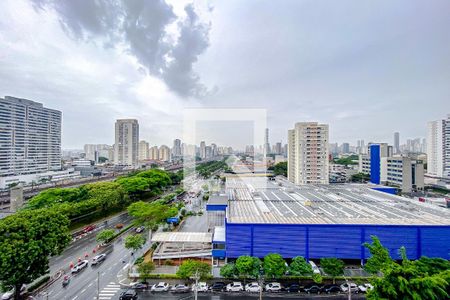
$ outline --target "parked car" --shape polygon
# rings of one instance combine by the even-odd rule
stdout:
[[[225,283],[223,282],[216,282],[211,286],[211,290],[214,292],[223,291],[225,287]]]
[[[164,292],[169,290],[169,284],[165,282],[159,282],[159,283],[152,286],[151,289],[152,292]]]
[[[130,287],[133,289],[147,289],[149,288],[149,284],[146,282],[134,282],[130,284]]]
[[[145,229],[145,227],[144,226],[140,226],[136,228],[135,231],[136,233],[140,233],[144,231]]]
[[[226,286],[226,291],[229,292],[239,292],[244,290],[244,288],[241,282],[232,282]]]
[[[92,259],[91,266],[96,265],[102,262],[106,259],[106,255],[107,254],[104,253],[100,254],[96,256]]]
[[[84,268],[88,267],[89,263],[88,260],[83,260],[80,262],[71,269],[71,273],[77,273],[84,269]]]
[[[197,287],[197,292],[207,292],[209,287],[208,286],[206,282],[198,282]],[[193,284],[192,287],[192,291],[196,290],[195,289],[195,284]]]
[[[323,292],[327,293],[331,293],[340,292],[341,290],[341,288],[337,285],[329,284],[331,285],[325,285],[322,289]]]
[[[319,294],[321,292],[322,288],[321,286],[314,284],[307,286],[304,288],[304,292],[308,293],[308,294],[312,293],[316,293]]]
[[[252,282],[245,285],[245,291],[248,292],[260,292],[261,290],[261,286],[256,282]]]
[[[359,290],[360,291],[364,293],[366,293],[368,291],[373,289],[373,285],[372,285],[369,283],[364,283],[366,284],[362,284],[358,286]]]
[[[358,286],[354,283],[350,282],[352,283],[346,284],[348,283],[341,284],[340,287],[342,291],[348,293],[349,287],[350,284],[350,290],[353,294],[353,292],[358,293],[359,291]]]
[[[291,284],[287,289],[286,288],[287,292],[292,293],[296,293],[300,292],[300,285],[296,283]]]
[[[118,229],[122,229],[124,226],[124,224],[120,223],[119,223],[115,225],[115,228]]]
[[[133,289],[129,289],[129,290],[122,292],[119,298],[119,300],[136,300],[138,299],[137,292],[134,290]]]
[[[190,288],[187,286],[183,284],[177,284],[175,285],[169,290],[173,293],[186,293],[190,292]]]
[[[282,287],[280,283],[274,282],[272,283],[270,283],[265,286],[265,290],[268,292],[277,292],[282,291]]]

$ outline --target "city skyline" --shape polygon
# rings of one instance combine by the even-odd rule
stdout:
[[[268,109],[268,124],[274,141],[287,141],[285,130],[298,120],[313,121],[330,124],[330,141],[355,143],[357,139],[391,142],[393,131],[401,132],[403,138],[426,137],[426,121],[441,118],[441,108],[448,107],[449,92],[442,80],[450,75],[447,65],[450,40],[446,32],[450,22],[446,16],[450,4],[446,1],[436,1],[432,7],[419,1],[409,1],[366,3],[344,2],[325,7],[319,4],[312,7],[306,2],[292,2],[280,7],[270,2],[248,3],[243,7],[232,1],[210,4],[201,1],[189,6],[189,1],[148,2],[142,7],[120,7],[128,17],[140,16],[142,23],[131,28],[129,36],[123,37],[124,29],[118,20],[118,12],[113,9],[107,15],[93,2],[85,7],[74,1],[2,1],[0,31],[2,35],[0,94],[30,99],[64,112],[62,148],[81,148],[84,143],[111,143],[115,135],[109,130],[118,118],[136,118],[142,125],[142,138],[160,144],[170,144],[172,139],[181,136],[181,118],[183,107],[255,107]],[[149,38],[143,37],[139,26],[147,26],[151,16],[147,11],[154,11],[159,23],[148,32]],[[160,42],[152,42],[151,36],[164,36]],[[320,25],[310,17],[322,15]],[[338,22],[344,15],[348,25]],[[260,32],[261,26],[268,26],[268,31]],[[249,13],[257,6],[259,14]],[[278,33],[276,40],[271,39],[272,33]],[[354,14],[346,14],[350,5]],[[264,22],[269,14],[273,22]],[[104,20],[110,27],[102,25],[100,19]],[[80,114],[87,122],[80,123]],[[381,16],[373,11],[385,11]],[[361,131],[365,132],[364,137],[359,137]]]

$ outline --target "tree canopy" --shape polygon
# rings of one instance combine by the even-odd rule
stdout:
[[[137,224],[147,225],[152,226],[156,224],[160,223],[166,220],[167,218],[176,216],[178,214],[178,210],[175,206],[171,206],[163,203],[159,201],[148,203],[141,201],[131,204],[128,208],[128,212],[135,220]]]
[[[44,274],[48,273],[49,263],[49,257],[60,254],[67,245],[71,239],[68,233],[68,227],[69,221],[67,217],[55,211],[42,209],[31,211],[22,211],[0,220],[0,281],[3,287],[8,288],[14,287],[18,294],[22,285],[30,283]]]
[[[372,242],[371,244],[365,243],[362,245],[370,251],[371,257],[369,258],[364,266],[364,270],[372,274],[376,274],[383,269],[384,265],[392,263],[392,259],[389,254],[389,251],[384,247],[382,245],[379,239],[375,236],[371,236]]]
[[[274,175],[281,175],[287,177],[287,162],[280,162],[276,164],[275,164],[272,169],[273,169]]]
[[[142,248],[145,243],[145,239],[140,235],[136,234],[137,235],[128,235],[125,239],[125,248],[135,251]]]
[[[181,278],[187,279],[193,276],[197,273],[201,279],[205,279],[209,277],[211,274],[211,267],[208,263],[201,262],[194,260],[188,259],[181,264],[177,272],[177,275]]]
[[[238,274],[235,264],[231,263],[228,263],[220,269],[220,275],[225,278],[231,279],[236,277]]]
[[[246,277],[257,278],[259,274],[260,270],[260,268],[262,264],[260,259],[256,257],[246,256],[240,256],[236,261],[235,265],[239,275],[242,276]]]
[[[290,274],[296,276],[310,276],[312,273],[312,266],[306,261],[304,257],[300,256],[298,256],[293,258],[291,263],[289,267]]]
[[[320,261],[320,265],[326,274],[327,274],[332,277],[333,277],[333,284],[335,281],[335,277],[339,276],[344,274],[344,263],[342,260],[335,258],[321,258]]]
[[[450,280],[450,274],[449,263],[439,258],[434,258],[422,257],[418,260],[412,261],[407,258],[404,246],[400,249],[402,261],[398,263],[389,258],[385,263],[381,263],[379,256],[373,266],[379,267],[383,277],[374,277],[371,281],[374,287],[367,295],[367,299],[394,299],[417,300],[437,300],[449,298]],[[375,249],[374,253],[385,255],[385,251],[379,248],[384,248],[377,238],[372,237],[373,243],[364,245],[372,252]]]
[[[287,268],[287,266],[285,261],[280,254],[274,253],[273,253],[266,255],[264,258],[264,262],[263,266],[265,275],[268,277],[273,278],[279,278],[286,274]]]
[[[115,230],[113,229],[107,229],[103,230],[96,235],[96,240],[99,242],[108,242],[113,238],[115,234]]]

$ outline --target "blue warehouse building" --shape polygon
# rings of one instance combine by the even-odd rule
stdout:
[[[362,244],[371,241],[372,234],[378,236],[384,246],[388,248],[393,258],[400,258],[398,249],[405,245],[409,259],[415,259],[421,256],[438,257],[450,259],[450,213],[448,209],[417,202],[410,199],[371,189],[365,185],[345,184],[347,185],[295,186],[285,180],[267,181],[255,178],[227,178],[228,204],[219,208],[225,213],[224,225],[216,229],[218,233],[217,238],[213,237],[213,248],[217,249],[213,255],[218,258],[234,259],[242,255],[262,257],[270,253],[280,253],[285,259],[301,255],[308,259],[318,259],[324,257],[333,257],[365,261],[371,254]]]

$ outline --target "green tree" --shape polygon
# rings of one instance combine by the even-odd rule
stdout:
[[[280,278],[285,274],[287,270],[287,266],[285,261],[282,257],[282,256],[276,253],[272,253],[267,255],[264,257],[264,265],[263,263],[264,271],[265,275],[270,278]]]
[[[281,162],[274,165],[273,168],[274,175],[281,175],[287,177],[287,162]]]
[[[178,213],[178,209],[174,206],[170,206],[159,201],[148,203],[141,201],[131,204],[128,208],[128,213],[134,218],[136,223],[143,225],[147,225],[151,227],[164,221],[168,218],[176,216]]]
[[[143,177],[139,177],[135,176],[136,177],[125,177],[117,179],[116,181],[129,195],[138,196],[144,192],[149,189],[149,180]]]
[[[22,285],[30,283],[48,272],[49,265],[49,257],[60,254],[67,245],[71,239],[68,233],[68,227],[69,221],[66,216],[60,214],[52,210],[40,209],[41,210],[23,211],[0,220],[0,281],[3,288],[15,288],[15,294],[14,299],[19,299]]]
[[[298,256],[293,258],[291,263],[289,267],[290,274],[296,276],[310,276],[312,273],[312,266],[306,261],[304,257],[300,256]]]
[[[240,256],[236,261],[235,265],[239,275],[245,277],[249,277],[254,278],[258,277],[261,265],[261,261],[260,259],[256,257],[246,256]]]
[[[136,234],[137,235],[128,235],[125,239],[125,248],[129,249],[130,250],[136,251],[142,248],[145,243],[145,239],[140,235]]]
[[[145,279],[149,278],[150,274],[155,270],[155,264],[154,266],[153,262],[150,261],[148,262],[143,262],[138,265],[137,270],[140,276],[140,278]]]
[[[181,278],[186,279],[187,279],[193,276],[197,273],[201,279],[205,279],[209,277],[211,274],[211,267],[208,263],[201,262],[194,260],[188,259],[181,264],[176,274]]]
[[[335,258],[321,258],[320,261],[320,265],[326,274],[332,277],[333,279],[333,283],[335,283],[335,277],[340,276],[344,274],[344,263],[342,260]]]
[[[367,261],[365,265],[364,264],[364,269],[368,272],[372,274],[377,274],[384,266],[393,262],[392,258],[391,258],[387,249],[383,247],[378,237],[371,235],[372,243],[364,243],[363,246],[367,248],[370,252],[371,256]]]
[[[318,284],[321,284],[323,280],[323,276],[322,278],[321,274],[317,273],[313,273],[312,276],[313,281]]]
[[[406,257],[406,251],[403,246],[400,250],[402,260],[400,264],[390,259],[385,263],[378,262],[374,265],[379,266],[383,276],[379,277],[374,276],[371,281],[374,287],[367,295],[367,299],[387,299],[426,300],[430,299],[434,300],[448,299],[450,286],[450,270],[447,263],[439,259],[423,257],[413,262]],[[387,253],[387,249],[384,248],[376,237],[372,237],[372,244],[364,244],[368,248],[377,249],[376,253]]]
[[[235,278],[238,274],[235,264],[231,263],[229,263],[225,265],[220,269],[220,275],[225,278],[230,279]]]
[[[115,230],[113,229],[106,229],[104,230],[103,230],[96,235],[96,240],[101,243],[104,242],[108,242],[113,238],[115,234]]]

